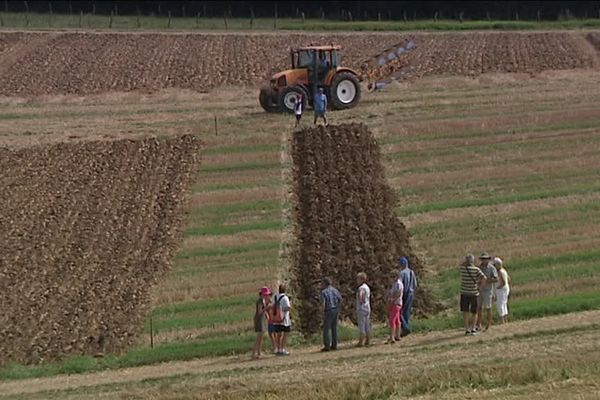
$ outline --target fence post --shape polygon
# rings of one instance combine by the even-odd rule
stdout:
[[[305,13],[303,12],[301,12],[301,17],[303,26],[305,23]]]
[[[108,24],[109,29],[112,29],[113,21],[113,12],[111,9],[111,12],[109,16],[109,26]]]
[[[378,22],[381,22],[381,14],[382,13],[378,12]]]
[[[433,22],[437,22],[438,20],[438,14],[437,10],[434,14],[433,20],[435,21]]]
[[[140,29],[141,27],[140,13],[141,13],[139,6],[136,6],[137,16],[136,20],[137,24],[137,28]]]
[[[254,14],[253,8],[250,8],[250,29],[254,28],[253,27],[255,15]]]
[[[151,315],[150,320],[150,341],[151,349],[155,348],[154,347],[153,330],[153,319]]]
[[[185,6],[186,5],[182,5],[182,18],[185,18],[186,17]]]
[[[171,27],[171,12],[169,9],[168,14],[168,19],[167,28],[170,29]]]
[[[218,128],[217,117],[215,114],[214,118],[215,134],[215,136],[218,136]]]
[[[52,8],[52,4],[49,0],[48,4],[49,6],[48,27],[52,27],[52,18],[53,12]]]
[[[348,19],[351,23],[353,20],[352,14],[349,10],[348,12]]]
[[[82,28],[83,18],[83,12],[84,11],[80,10],[79,19],[79,24],[78,24],[80,29]]]
[[[538,8],[537,13],[537,22],[540,22],[541,20],[540,10]]]
[[[3,15],[0,11],[0,27],[4,27],[4,24]]]
[[[196,16],[196,28],[199,28],[199,13],[197,13]]]
[[[25,15],[26,27],[29,27],[30,23],[29,16],[29,9],[28,2],[25,0],[24,2],[26,13]]]

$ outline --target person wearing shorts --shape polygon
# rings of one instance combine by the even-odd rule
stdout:
[[[487,331],[491,325],[492,319],[492,309],[494,289],[495,283],[498,282],[498,277],[497,270],[491,262],[491,258],[489,254],[484,252],[479,256],[480,263],[479,267],[486,279],[480,284],[477,308],[477,315],[475,329],[480,332],[483,318],[483,310],[485,310],[485,325],[484,330]]]
[[[360,347],[370,345],[371,324],[370,317],[371,312],[370,301],[370,288],[367,284],[367,275],[363,272],[357,273],[357,284],[359,285],[356,296],[356,304],[357,322],[359,333],[359,339],[358,346]]]
[[[399,271],[393,271],[391,275],[392,284],[388,292],[387,300],[388,314],[388,319],[390,335],[386,343],[392,344],[400,340],[401,320],[400,315],[403,303],[403,292],[404,288],[401,280]]]
[[[279,284],[279,292],[274,299],[274,307],[279,307],[280,312],[283,317],[281,322],[275,322],[274,325],[276,349],[275,355],[289,355],[290,353],[286,348],[288,335],[291,330],[291,319],[290,315],[291,305],[289,297],[285,294],[286,288],[286,284]]]
[[[324,92],[323,88],[319,88],[317,93],[315,96],[313,108],[314,108],[314,123],[316,126],[318,118],[322,118],[326,126],[327,124],[326,112],[327,106],[327,97]]]
[[[464,326],[466,335],[473,335],[477,334],[475,327],[475,319],[477,310],[477,306],[479,294],[479,285],[485,278],[485,276],[481,270],[473,264],[475,259],[472,254],[467,254],[464,261],[459,268],[461,281],[460,290],[460,310],[463,315]]]

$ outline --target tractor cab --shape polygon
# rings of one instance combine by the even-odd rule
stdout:
[[[360,96],[360,78],[356,72],[348,68],[341,67],[341,47],[333,45],[327,46],[309,46],[290,49],[291,63],[291,69],[282,71],[273,75],[269,85],[262,88],[258,98],[262,107],[268,112],[283,111],[292,112],[297,101],[302,101],[305,107],[311,105],[318,88],[323,88],[330,101],[331,106],[334,110],[354,107],[358,103]]]
[[[341,62],[340,46],[314,46],[310,47],[304,47],[295,49],[291,49],[291,65],[292,69],[308,69],[309,86],[311,86],[311,95],[315,91],[318,86],[322,86],[322,82],[330,71],[336,69]]]

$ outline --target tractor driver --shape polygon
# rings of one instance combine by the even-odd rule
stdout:
[[[329,68],[329,61],[327,60],[327,56],[325,51],[320,50],[318,51],[317,66],[317,72],[319,79],[323,79],[327,72]]]

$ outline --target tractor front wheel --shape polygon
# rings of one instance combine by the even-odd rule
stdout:
[[[268,112],[276,112],[280,111],[278,102],[272,89],[268,86],[263,86],[260,91],[259,96],[259,102],[263,109]]]
[[[330,96],[333,109],[347,109],[355,107],[359,102],[361,94],[361,89],[358,78],[353,74],[349,72],[340,72],[334,76],[330,89]]]
[[[282,91],[280,104],[283,111],[286,111],[292,113],[294,112],[294,107],[297,101],[300,101],[301,97],[303,104],[303,110],[307,109],[306,108],[307,100],[307,93],[302,87],[296,86],[286,88]]]

